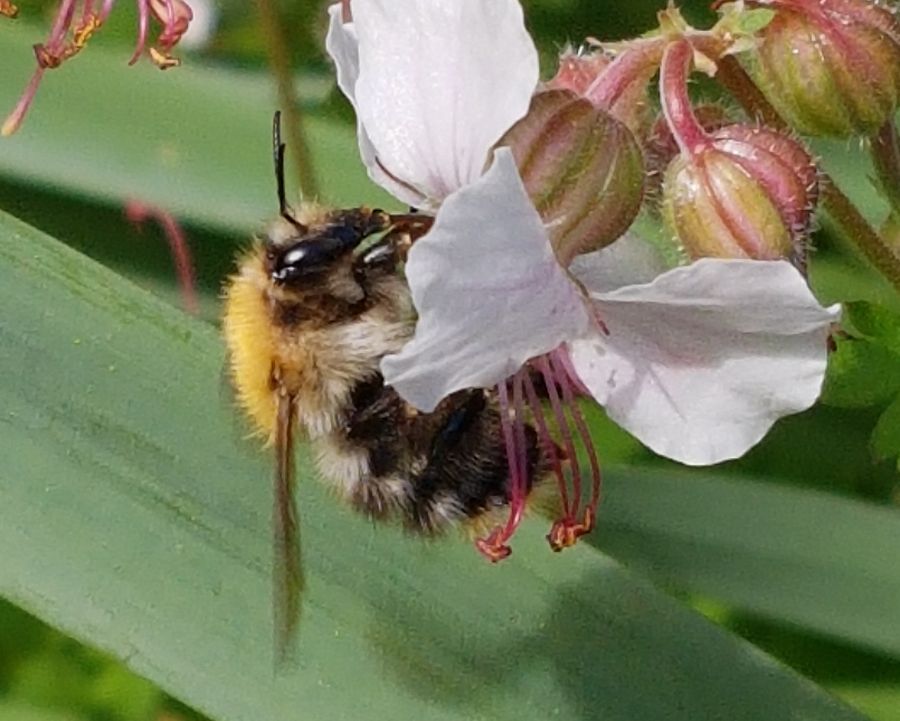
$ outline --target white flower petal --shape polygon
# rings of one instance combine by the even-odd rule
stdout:
[[[525,28],[519,0],[353,0],[354,23],[359,40],[359,77],[354,89],[358,115],[377,152],[377,161],[392,177],[430,197],[433,208],[447,195],[479,178],[487,164],[491,147],[513,123],[525,114],[538,81],[538,54]]]
[[[570,265],[569,270],[590,292],[607,292],[624,286],[647,283],[669,269],[663,257],[653,245],[633,232],[628,232],[610,245],[601,250],[576,256]]]
[[[673,269],[648,284],[592,295],[609,333],[570,343],[571,358],[581,380],[614,420],[656,452],[687,464],[705,465],[740,456],[761,439],[777,418],[809,408],[819,395],[826,367],[826,341],[830,324],[839,318],[839,307],[825,309],[818,304],[800,274],[785,261],[722,260],[703,259],[689,266]]]
[[[326,39],[326,49],[335,63],[338,86],[357,111],[357,132],[360,155],[371,179],[404,203],[416,207],[422,206],[426,201],[425,197],[414,189],[399,182],[386,173],[377,161],[375,149],[360,118],[357,107],[355,90],[359,74],[358,40],[354,23],[343,23],[342,18],[342,8],[339,2],[328,7],[329,19],[329,27]]]
[[[516,372],[526,360],[557,347],[562,341],[585,333],[590,321],[583,296],[556,260],[542,224],[523,187],[510,150],[503,148],[496,151],[493,165],[481,179],[447,198],[439,211],[433,229],[412,247],[407,266],[407,275],[419,318],[414,337],[399,354],[384,357],[381,366],[386,382],[395,387],[405,399],[423,411],[432,410],[442,398],[459,389],[491,386]]]

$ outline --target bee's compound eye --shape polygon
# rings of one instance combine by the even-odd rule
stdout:
[[[293,246],[287,248],[274,258],[272,265],[271,276],[277,282],[288,282],[324,271],[338,258],[345,252],[342,241],[330,236],[305,239]]]
[[[282,261],[283,265],[288,266],[292,266],[300,264],[308,253],[307,249],[303,247],[296,247],[284,254]]]

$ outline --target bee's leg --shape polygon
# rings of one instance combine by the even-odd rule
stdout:
[[[389,233],[385,238],[374,244],[361,253],[355,258],[354,267],[356,271],[366,274],[370,272],[379,270],[393,272],[401,258],[396,246],[392,241]]]
[[[400,259],[405,262],[408,253],[414,242],[426,234],[431,228],[434,221],[433,217],[413,212],[409,214],[391,215],[392,227],[390,232],[385,235],[382,242],[386,241],[391,243],[396,249]]]

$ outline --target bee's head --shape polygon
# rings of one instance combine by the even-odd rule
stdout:
[[[266,265],[270,278],[277,286],[298,289],[308,289],[327,281],[328,277],[347,267],[354,251],[364,239],[387,228],[389,223],[388,216],[382,212],[360,208],[335,212],[327,216],[324,222],[302,227],[302,231],[283,222],[272,228],[265,241]]]
[[[266,247],[266,259],[270,278],[277,286],[293,286],[306,285],[325,275],[351,253],[363,239],[351,229],[345,227],[337,226],[327,228],[322,232],[290,238],[286,244],[267,242]]]

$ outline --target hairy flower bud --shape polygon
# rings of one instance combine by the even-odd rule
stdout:
[[[526,189],[547,227],[560,262],[567,265],[576,255],[599,249],[611,243],[626,231],[638,213],[643,195],[644,170],[639,145],[627,127],[602,110],[564,90],[548,90],[535,95],[527,115],[510,129],[497,144],[511,148]]]
[[[876,130],[894,114],[900,100],[900,24],[892,11],[883,3],[870,0],[751,0],[748,5],[756,7],[770,7],[776,11],[773,20],[760,32],[760,42],[748,57],[748,69],[769,100],[797,130],[808,134],[845,137],[855,134],[868,134]]]
[[[709,136],[706,142],[692,153],[683,153],[670,164],[665,176],[663,196],[663,214],[669,228],[691,257],[718,257],[768,259],[788,258],[802,265],[805,257],[805,240],[817,196],[817,171],[809,155],[795,140],[770,130],[730,124]]]

